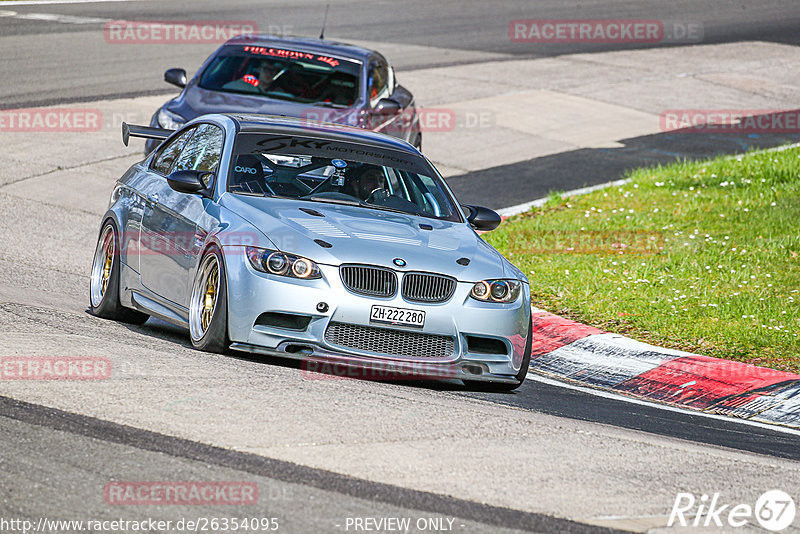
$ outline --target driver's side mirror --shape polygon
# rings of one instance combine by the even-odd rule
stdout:
[[[183,88],[187,85],[187,74],[185,70],[180,68],[171,68],[166,70],[164,74],[164,80],[169,83],[178,87]]]
[[[376,105],[374,109],[374,114],[385,115],[395,115],[401,112],[402,108],[400,104],[396,101],[392,99],[388,98],[382,98]]]
[[[492,210],[484,207],[469,205],[464,206],[468,211],[467,220],[474,229],[481,231],[490,231],[496,229],[500,224],[502,220],[499,214]]]
[[[183,193],[194,194],[204,192],[207,188],[204,178],[214,174],[208,171],[192,170],[182,170],[171,173],[167,178],[168,184],[174,190]]]

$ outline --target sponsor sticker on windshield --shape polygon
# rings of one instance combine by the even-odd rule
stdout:
[[[250,54],[297,60],[307,60],[321,62],[333,67],[338,66],[340,62],[336,59],[328,56],[318,55],[311,53],[285,49],[259,46],[248,46],[243,46],[243,51]]]

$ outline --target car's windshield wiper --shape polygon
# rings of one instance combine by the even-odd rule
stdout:
[[[391,212],[417,216],[424,216],[419,212],[415,212],[405,211],[400,209],[379,205],[368,203],[362,203],[361,205],[365,207],[376,209],[378,210]]]
[[[325,197],[325,196],[310,195],[308,196],[300,197],[299,200],[306,200],[310,201],[331,203],[336,204],[356,206],[363,207],[368,207],[368,205],[360,201],[356,200],[350,200],[338,198]]]
[[[305,200],[355,206],[374,209],[384,211],[417,216],[424,216],[419,212],[412,212],[375,204],[369,203],[363,201],[326,197],[327,196],[308,195],[310,196],[301,197],[301,200]]]
[[[297,197],[288,196],[284,195],[272,194],[268,192],[261,193],[257,192],[243,191],[230,191],[230,193],[239,195],[260,197],[265,198],[272,198],[292,200],[297,200]]]
[[[310,104],[317,107],[322,107],[340,109],[345,109],[349,106],[339,104],[331,103],[333,102],[317,101],[319,102],[314,102]]]

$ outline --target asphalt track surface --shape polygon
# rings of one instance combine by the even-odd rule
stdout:
[[[226,475],[225,471],[254,475],[260,483],[260,494],[266,493],[270,511],[259,510],[261,517],[278,517],[281,526],[293,532],[311,532],[314,528],[332,530],[344,523],[343,509],[367,516],[381,515],[415,517],[445,516],[457,520],[456,529],[472,532],[513,532],[517,531],[583,533],[613,531],[544,515],[485,505],[421,491],[415,491],[392,485],[376,483],[282,461],[216,447],[0,397],[0,434],[5,442],[17,442],[5,454],[6,458],[24,460],[19,462],[7,461],[5,467],[8,473],[24,474],[24,464],[44,458],[56,475],[52,485],[65,487],[75,483],[65,466],[78,465],[87,448],[96,456],[93,466],[101,477],[114,470],[104,469],[104,464],[120,458],[120,444],[128,453],[139,457],[127,459],[132,463],[148,463],[147,474],[161,468],[172,476],[186,469],[181,463],[203,466],[203,477]],[[14,481],[15,488],[22,492],[35,477]],[[25,451],[26,445],[34,441],[44,444],[35,454]],[[26,517],[25,510],[4,509],[6,516]],[[54,515],[58,515],[60,503],[52,503]],[[153,463],[165,464],[154,468]],[[83,474],[81,482],[89,478]]]
[[[195,20],[254,21],[262,31],[317,36],[322,23],[326,1],[254,1],[218,2],[206,0],[159,2],[146,0],[129,2],[0,6],[0,44],[8,57],[0,63],[0,109],[29,107],[158,94],[173,95],[176,91],[161,80],[164,69],[184,66],[191,74],[218,44],[141,45],[132,54],[129,46],[108,43],[103,36],[103,20]],[[419,52],[392,58],[398,71],[463,64],[663,46],[678,46],[682,44],[533,44],[511,42],[508,36],[508,22],[518,19],[643,19],[702,26],[702,44],[725,43],[749,40],[799,44],[800,6],[792,0],[746,1],[741,0],[584,2],[551,0],[533,2],[519,0],[501,1],[361,1],[331,2],[326,38],[369,42],[420,47]],[[641,166],[671,162],[678,158],[701,158],[800,141],[798,134],[771,134],[703,136],[674,131],[625,140],[623,148],[581,149],[471,172],[450,181],[460,201],[501,208],[548,195],[554,191],[566,191],[618,179],[627,171]],[[488,199],[484,191],[494,191]]]
[[[509,58],[540,57],[572,53],[627,49],[651,45],[619,44],[583,44],[535,45],[509,42],[508,23],[516,19],[643,19],[702,24],[704,44],[754,40],[799,44],[800,7],[792,0],[720,0],[710,1],[678,0],[667,2],[659,0],[590,1],[560,0],[505,0],[501,2],[443,0],[377,1],[368,0],[329,2],[325,0],[274,1],[242,0],[221,2],[213,0],[181,0],[167,2],[147,1],[4,7],[19,14],[39,13],[114,20],[232,20],[255,21],[259,28],[300,35],[318,36],[327,2],[331,4],[326,31],[327,38],[397,43],[465,51],[456,62],[466,63],[484,60],[482,53],[503,54]],[[26,59],[0,64],[0,107],[41,105],[49,103],[169,92],[161,77],[166,67],[182,66],[190,70],[215,49],[216,45],[164,47],[155,53],[125,54],[96,34],[79,48],[53,46],[63,34],[81,32],[88,34],[102,29],[102,23],[68,23],[0,16],[0,36],[7,38],[8,47]],[[394,65],[399,71],[452,64],[453,60],[436,53]]]
[[[0,483],[32,498],[13,500],[7,492],[0,504],[1,515],[36,518],[45,506],[56,515],[80,510],[82,493],[114,477],[137,476],[153,479],[227,479],[250,477],[278,498],[268,501],[258,513],[280,515],[289,532],[342,530],[337,525],[345,515],[444,515],[455,518],[469,532],[498,532],[501,526],[513,531],[590,532],[603,529],[546,515],[515,510],[362,479],[258,455],[236,451],[0,396]],[[332,2],[327,34],[332,37],[403,43],[467,51],[458,62],[485,60],[481,52],[530,57],[576,52],[571,46],[536,49],[507,42],[507,21],[516,18],[573,18],[578,8],[582,18],[632,18],[701,21],[705,27],[704,43],[759,39],[799,45],[800,8],[795,2],[616,2],[536,2],[425,2]],[[51,46],[58,33],[97,31],[100,26],[0,17],[0,36],[6,45],[26,50],[24,63],[0,63],[0,107],[32,106],[165,92],[160,73],[167,67],[196,65],[204,55],[199,49],[175,51],[156,58],[115,56],[110,45],[97,38],[79,57],[67,48]],[[659,439],[679,440],[782,459],[800,460],[800,439],[794,434],[617,399],[598,397],[585,392],[530,380],[514,394],[467,391],[459,385],[405,383],[402,387],[443,398],[466,398],[586,423],[588,429],[607,426],[639,431]],[[707,139],[707,147],[679,134],[662,134],[626,141],[625,148],[585,150],[538,159],[461,176],[450,182],[463,201],[510,175],[520,184],[536,181],[533,193],[586,185],[585,174],[601,165],[617,174],[646,162],[665,162],[684,154],[736,153],[750,146],[772,146],[796,140],[789,136]],[[293,34],[316,34],[324,2],[275,2],[266,10],[261,2],[200,2],[146,2],[6,7],[18,13],[42,12],[83,17],[174,20],[199,19],[256,20],[260,25],[290,27]],[[146,342],[151,338],[172,343],[176,350],[186,347],[186,333],[151,320],[146,326],[130,328]],[[446,55],[433,56],[430,61],[398,64],[398,70],[449,64]],[[268,359],[263,363],[290,371],[297,368],[293,362]],[[501,187],[496,207],[507,206],[518,194],[506,196]],[[96,514],[136,516],[137,511],[93,510]],[[250,364],[254,359],[237,357],[233,363]],[[174,517],[173,510],[160,511],[166,517]],[[609,50],[611,46],[596,46],[593,51]],[[83,308],[72,302],[73,312]]]

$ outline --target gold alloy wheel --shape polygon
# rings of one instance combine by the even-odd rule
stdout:
[[[90,303],[95,308],[100,307],[109,288],[114,267],[114,260],[116,252],[116,233],[114,228],[111,224],[107,224],[103,229],[96,248],[92,268],[90,288]]]
[[[219,274],[218,265],[216,262],[209,267],[206,278],[204,291],[203,306],[201,313],[201,327],[204,332],[207,330],[212,320],[218,293],[218,286]]]
[[[221,290],[220,281],[221,274],[220,272],[221,264],[216,254],[212,253],[204,257],[198,269],[192,289],[189,314],[189,327],[191,336],[194,341],[199,341],[205,336],[213,321]]]
[[[107,289],[111,274],[113,264],[113,260],[115,248],[114,237],[113,232],[107,232],[104,242],[103,247],[105,255],[105,259],[101,275],[100,286],[100,292],[101,298],[104,296]]]

